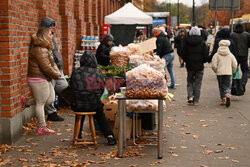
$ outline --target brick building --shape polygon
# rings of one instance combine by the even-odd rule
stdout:
[[[0,3],[0,105],[0,143],[6,143],[11,144],[22,134],[22,124],[30,120],[33,112],[29,109],[22,110],[21,105],[21,96],[31,96],[30,90],[27,84],[27,67],[31,35],[35,33],[38,29],[42,17],[52,17],[56,22],[57,31],[56,34],[56,40],[64,60],[64,73],[70,75],[72,71],[73,63],[73,57],[75,50],[80,49],[81,37],[83,35],[97,35],[101,36],[104,17],[120,8],[122,1],[118,0],[1,0]]]

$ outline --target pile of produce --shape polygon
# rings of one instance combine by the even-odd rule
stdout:
[[[143,65],[141,64],[146,64],[155,69],[159,71],[164,75],[165,75],[165,60],[160,58],[160,57],[155,55],[153,56],[145,54],[146,55],[131,55],[130,58],[130,63],[136,64],[136,66]]]
[[[141,55],[142,53],[141,54],[141,49],[140,45],[132,43],[127,46],[127,47],[130,51],[132,55]]]
[[[111,62],[113,65],[118,66],[127,66],[129,62],[129,56],[131,53],[131,52],[128,48],[124,47],[122,47],[121,45],[117,47],[113,47],[111,50],[110,56]]]
[[[128,112],[139,111],[157,111],[158,105],[158,100],[127,100],[126,102],[127,106],[127,110]]]
[[[130,98],[161,98],[166,97],[168,92],[166,82],[164,75],[160,72],[149,66],[145,64],[143,64],[131,70],[126,73],[126,91],[125,95]]]
[[[117,76],[125,78],[126,74],[126,72],[132,69],[134,67],[128,66],[124,66],[126,67],[120,66],[116,66],[112,65],[110,66],[100,66],[98,67],[101,71],[104,77],[110,77]]]

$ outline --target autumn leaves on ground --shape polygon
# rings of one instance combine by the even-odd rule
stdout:
[[[53,135],[38,136],[34,133],[38,125],[35,119],[26,127],[24,127],[24,136],[16,143],[12,146],[0,145],[0,166],[92,166],[128,166],[132,167],[137,166],[187,167],[248,167],[250,163],[250,150],[249,143],[250,139],[249,126],[250,117],[249,106],[250,94],[246,93],[243,97],[233,97],[231,106],[228,108],[220,105],[219,93],[215,74],[211,70],[210,65],[206,65],[202,87],[200,106],[189,106],[186,102],[186,69],[180,68],[176,58],[174,68],[178,87],[174,90],[170,90],[175,96],[172,102],[168,102],[167,110],[164,114],[164,152],[163,159],[157,160],[157,146],[133,146],[129,141],[129,146],[125,151],[124,158],[117,158],[117,146],[107,146],[103,135],[98,134],[98,148],[96,151],[93,146],[82,146],[76,147],[72,145],[74,118],[73,112],[67,109],[61,109],[60,114],[65,118],[65,122],[55,123],[48,123],[57,133]],[[88,126],[86,120],[84,128],[84,136],[90,137]],[[152,143],[157,141],[151,140],[143,141],[143,143],[148,142]],[[250,83],[247,86],[247,92],[250,92]]]

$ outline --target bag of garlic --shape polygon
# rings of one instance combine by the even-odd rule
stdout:
[[[156,111],[158,107],[158,100],[127,100],[126,103],[127,108],[127,112],[140,111]]]
[[[161,98],[166,97],[168,92],[167,87],[166,81],[164,75],[160,72],[149,66],[145,64],[143,64],[131,70],[126,73],[126,94],[125,92],[126,97],[133,98]]]
[[[141,46],[137,44],[132,43],[127,46],[127,47],[131,52],[131,54],[140,55],[142,54],[141,47]]]
[[[145,54],[146,55],[130,55],[130,58],[129,63],[135,63],[137,67],[138,66],[144,64],[146,64],[155,69],[159,71],[164,75],[165,75],[165,65],[166,61],[165,60],[160,58],[159,56],[155,55],[153,56]]]
[[[127,66],[129,61],[129,56],[131,53],[131,52],[128,48],[124,47],[123,47],[121,45],[117,47],[113,47],[111,50],[110,55],[111,63],[115,66]]]

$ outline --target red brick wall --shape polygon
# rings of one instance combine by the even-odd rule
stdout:
[[[81,39],[82,35],[97,35],[101,36],[102,32],[102,26],[104,22],[104,17],[109,14],[118,9],[120,6],[119,2],[115,0],[1,0],[0,3],[0,117],[11,117],[22,111],[21,104],[21,97],[26,96],[27,97],[31,95],[29,87],[27,84],[27,70],[29,50],[30,40],[31,35],[35,33],[38,29],[42,17],[52,17],[56,22],[56,26],[57,30],[55,35],[59,50],[63,57],[64,61],[64,73],[70,75],[72,71],[73,63],[73,56],[76,50],[81,48]]]

